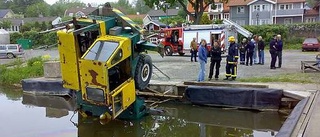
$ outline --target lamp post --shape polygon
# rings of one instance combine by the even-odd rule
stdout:
[[[256,15],[257,25],[259,25],[259,14],[257,13]]]
[[[164,3],[165,7],[166,15],[166,26],[168,26],[168,9],[169,3]]]

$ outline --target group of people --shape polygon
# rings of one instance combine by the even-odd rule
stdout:
[[[235,42],[235,38],[232,36],[229,37],[228,40],[230,44],[228,50],[228,54],[226,58],[226,78],[223,80],[235,80],[237,76],[237,68],[239,56],[240,55],[240,65],[252,66],[253,63],[256,64],[264,65],[264,50],[266,45],[261,36],[254,35],[250,41],[244,38],[239,45]],[[197,52],[200,65],[200,69],[198,77],[198,82],[204,81],[205,77],[205,65],[207,62],[207,47],[206,49],[207,43],[204,39],[201,40],[199,48],[197,47],[196,38],[194,38],[190,45],[191,51],[191,61],[197,62]],[[213,77],[214,68],[215,69],[215,73],[214,77],[217,81],[219,77],[219,71],[221,64],[222,57],[221,56],[222,53],[219,41],[214,41],[213,46],[209,52],[211,56],[210,61],[210,69],[208,78],[210,81]],[[270,42],[270,49],[269,51],[271,55],[271,62],[270,69],[276,69],[275,64],[278,57],[278,68],[281,68],[282,60],[282,50],[283,44],[281,39],[281,35],[274,35],[273,39]]]

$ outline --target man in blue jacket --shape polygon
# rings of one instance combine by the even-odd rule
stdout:
[[[269,51],[271,55],[271,60],[270,69],[276,69],[275,66],[277,54],[277,45],[276,36],[275,34],[273,38],[270,42],[270,47]]]
[[[246,66],[248,66],[249,62],[250,59],[250,66],[252,66],[253,62],[253,58],[254,54],[253,56],[254,52],[255,46],[253,41],[249,41],[245,49],[246,49],[246,55],[247,53],[246,60]]]
[[[238,46],[235,42],[235,40],[234,36],[230,36],[228,39],[229,43],[230,41],[230,47],[229,45],[228,51],[226,67],[226,78],[223,80],[228,80],[231,76],[231,80],[235,80],[237,75],[237,64],[239,56],[238,55]]]
[[[276,44],[277,42],[276,46],[277,52],[277,56],[276,54],[278,61],[278,68],[281,68],[282,62],[282,55],[283,43],[281,39],[281,35],[277,35],[276,40]]]

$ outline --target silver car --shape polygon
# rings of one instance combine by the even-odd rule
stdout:
[[[22,48],[19,44],[0,44],[0,57],[6,57],[12,59],[10,58],[15,58],[24,54],[24,52]]]

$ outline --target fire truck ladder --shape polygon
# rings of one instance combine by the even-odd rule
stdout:
[[[252,36],[253,34],[249,31],[244,28],[236,23],[230,20],[226,19],[224,19],[223,22],[224,24],[234,26],[237,32],[238,32],[244,36],[248,38]]]

